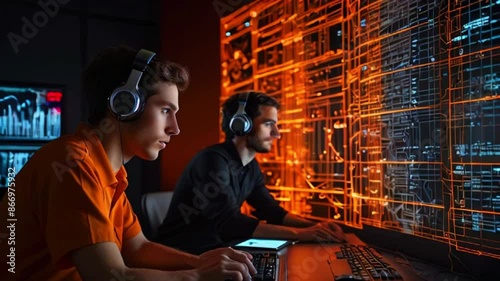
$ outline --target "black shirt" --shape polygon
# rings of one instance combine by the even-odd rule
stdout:
[[[228,246],[234,240],[250,238],[260,219],[272,224],[282,224],[284,217],[287,213],[271,195],[265,184],[258,162],[254,159],[244,167],[235,146],[230,140],[205,148],[194,157],[190,162],[177,183],[167,216],[159,229],[156,241],[181,250],[195,254],[199,254],[211,249],[223,246]],[[240,209],[245,199],[255,210],[254,214],[257,219],[241,213]]]

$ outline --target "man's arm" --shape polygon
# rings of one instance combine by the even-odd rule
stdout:
[[[253,237],[272,238],[278,238],[287,239],[291,240],[300,239],[300,229],[296,228],[301,228],[310,227],[316,224],[311,221],[304,219],[290,213],[287,213],[283,219],[282,225],[267,224],[267,223],[260,221],[253,234]]]
[[[122,249],[122,255],[125,262],[129,267],[147,268],[163,270],[172,270],[191,269],[198,268],[207,263],[207,259],[211,258],[215,254],[207,252],[199,256],[186,253],[164,245],[147,240],[142,232],[136,236],[126,241],[125,242]],[[235,260],[246,265],[250,271],[251,274],[255,274],[254,268],[252,262],[249,260],[253,257],[248,253],[231,249],[219,249],[226,252],[223,253]]]
[[[165,246],[161,244],[152,242],[146,239],[141,231],[138,235],[124,242],[122,250],[123,259],[128,266],[135,267],[141,267],[154,269],[167,270],[195,269],[200,263],[200,257],[188,253],[182,252],[170,247]]]
[[[291,227],[278,225],[268,224],[261,220],[253,232],[252,237],[261,238],[285,239],[290,240],[299,240],[299,229]]]
[[[283,225],[292,227],[296,227],[301,228],[313,226],[317,223],[300,217],[290,213],[287,213],[284,218],[283,221]]]
[[[250,275],[257,273],[248,258],[248,254],[230,249],[219,249],[208,252],[199,257],[181,253],[170,248],[147,241],[143,241],[143,235],[141,234],[126,242],[128,248],[124,254],[125,260],[115,243],[105,242],[96,244],[73,251],[72,259],[83,281],[117,280],[159,280],[184,280],[188,281],[205,280],[222,280],[229,279],[251,281]],[[180,268],[191,267],[196,267],[195,269],[174,271],[165,271],[157,269],[145,268],[146,267],[157,267],[174,269],[176,265]],[[185,265],[182,261],[175,261],[181,258],[186,262],[194,264]]]
[[[335,222],[324,222],[316,223],[299,217],[289,213],[283,218],[283,225],[278,225],[268,224],[262,221],[257,226],[253,233],[252,237],[269,238],[278,238],[290,240],[309,241],[320,241],[328,240],[338,242],[342,242],[346,240],[345,235],[341,228]]]
[[[143,269],[133,268],[126,265],[116,244],[111,242],[104,242],[89,246],[76,250],[72,253],[72,260],[83,281],[108,281],[113,279],[120,280],[133,280],[137,281],[146,280],[156,280],[160,281],[165,280],[198,280],[195,270],[181,271],[173,272],[150,269]]]

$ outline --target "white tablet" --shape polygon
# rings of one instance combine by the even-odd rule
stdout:
[[[288,245],[293,243],[293,241],[276,239],[269,239],[251,238],[235,245],[235,248],[254,249],[260,249],[275,250],[277,251],[287,246]]]

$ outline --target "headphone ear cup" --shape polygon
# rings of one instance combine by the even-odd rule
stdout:
[[[144,108],[144,96],[135,91],[131,91],[126,89],[119,88],[111,95],[109,99],[108,104],[110,110],[115,116],[118,120],[123,121],[131,121],[137,118],[142,112]]]
[[[145,98],[140,89],[139,84],[147,66],[155,56],[156,54],[150,51],[143,49],[141,49],[137,54],[133,62],[132,70],[126,83],[122,86],[114,90],[108,98],[108,107],[118,120],[123,121],[131,121],[139,117],[142,112],[143,112],[145,104]]]
[[[229,125],[232,132],[237,136],[242,136],[250,132],[252,128],[253,125],[251,119],[245,114],[236,114],[231,120]]]

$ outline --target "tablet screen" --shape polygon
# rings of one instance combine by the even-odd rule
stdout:
[[[264,239],[252,238],[235,245],[235,247],[251,248],[262,249],[269,249],[278,250],[282,248],[291,243],[291,242],[287,240],[271,239]]]

